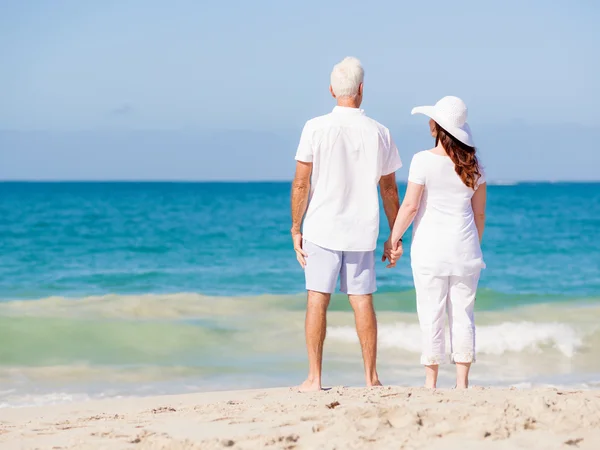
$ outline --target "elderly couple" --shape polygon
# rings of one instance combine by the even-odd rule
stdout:
[[[418,107],[411,111],[429,116],[429,130],[435,141],[435,148],[417,153],[412,159],[405,198],[400,207],[395,173],[402,165],[398,151],[388,129],[366,115],[360,108],[363,97],[364,70],[356,58],[346,58],[332,69],[330,91],[338,103],[331,113],[308,121],[303,129],[296,155],[296,171],[292,191],[292,237],[297,259],[304,270],[308,295],[305,329],[309,364],[308,379],[299,387],[300,391],[321,391],[322,354],[326,330],[326,312],[339,276],[341,291],[348,295],[355,317],[356,327],[362,351],[367,386],[381,386],[376,367],[377,345],[377,323],[373,305],[373,294],[376,290],[375,251],[379,227],[378,185],[391,233],[384,246],[382,261],[388,261],[388,268],[394,267],[403,253],[402,237],[414,220],[411,257],[418,316],[422,333],[422,363],[426,371],[425,387],[436,388],[439,364],[446,360],[445,321],[447,313],[450,330],[450,359],[456,366],[456,388],[467,388],[470,365],[475,361],[475,327],[473,310],[480,273],[485,266],[480,246],[485,220],[486,184],[467,122],[467,107],[458,97],[445,97],[433,106]]]

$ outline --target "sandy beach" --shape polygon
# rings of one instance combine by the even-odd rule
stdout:
[[[600,392],[547,389],[524,390],[475,387],[466,391],[445,390],[429,391],[419,388],[357,388],[335,387],[320,393],[300,394],[284,388],[262,390],[215,392],[188,395],[104,400],[42,407],[8,408],[0,410],[0,446],[1,450],[18,449],[255,449],[259,448],[278,449],[462,449],[600,449]]]

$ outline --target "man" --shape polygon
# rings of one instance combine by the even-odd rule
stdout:
[[[376,365],[377,341],[377,327],[372,295],[376,289],[374,252],[379,231],[379,205],[377,188],[379,184],[386,216],[391,229],[399,209],[399,201],[395,173],[402,165],[398,152],[387,128],[370,118],[359,108],[362,102],[364,71],[358,59],[348,57],[335,66],[331,74],[330,93],[338,102],[332,113],[308,121],[303,130],[296,156],[297,164],[292,190],[292,236],[297,259],[304,269],[308,294],[305,329],[309,363],[308,379],[298,388],[304,392],[321,390],[321,372],[323,347],[326,331],[326,312],[339,275],[341,291],[347,294],[354,312],[357,331],[362,351],[367,386],[380,386]],[[401,242],[393,246],[387,241],[381,261],[389,260],[392,268],[402,253]],[[301,230],[304,217],[303,235]]]

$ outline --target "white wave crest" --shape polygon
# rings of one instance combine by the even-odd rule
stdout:
[[[77,402],[82,402],[90,400],[92,397],[86,394],[75,394],[60,392],[54,392],[56,393],[38,394],[40,395],[30,394],[15,395],[6,399],[8,400],[0,403],[0,408],[19,407],[34,407],[56,405]]]
[[[479,326],[476,331],[476,342],[477,352],[486,354],[499,355],[510,352],[522,352],[527,351],[539,353],[545,348],[554,348],[567,357],[571,358],[583,344],[583,338],[569,325],[557,323],[505,322],[497,325]],[[381,325],[379,329],[379,343],[380,347],[399,349],[414,353],[421,353],[421,331],[417,324],[398,323],[393,325]],[[333,339],[345,342],[359,342],[353,327],[331,327],[328,331],[328,336]]]
[[[303,296],[295,295],[267,295],[251,297],[213,297],[195,293],[124,295],[112,294],[79,298],[51,297],[35,300],[24,300],[0,301],[0,318],[6,316],[89,318],[132,319],[166,319],[199,318],[215,315],[242,315],[250,311],[254,311],[261,306],[267,309],[282,305],[287,306],[291,303],[303,304],[304,300]]]

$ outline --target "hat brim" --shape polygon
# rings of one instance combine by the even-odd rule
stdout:
[[[471,147],[475,147],[471,131],[467,122],[461,127],[457,127],[449,123],[444,118],[437,115],[436,110],[434,106],[420,106],[412,109],[411,115],[422,114],[432,119],[451,135],[461,142]]]

